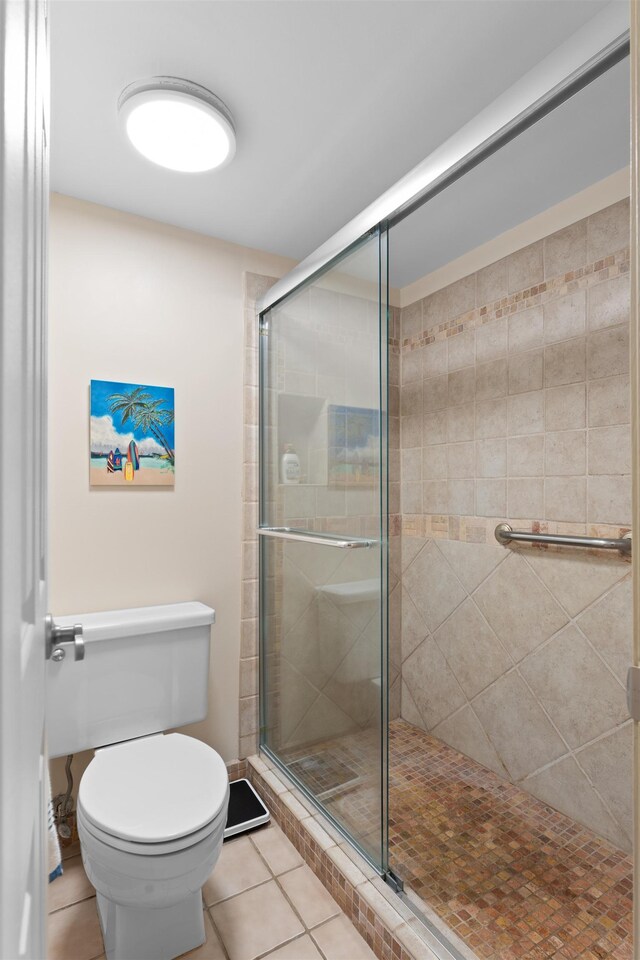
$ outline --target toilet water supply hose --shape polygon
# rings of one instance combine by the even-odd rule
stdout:
[[[71,772],[71,766],[74,754],[66,756],[65,771],[67,779],[67,789],[66,794],[60,794],[55,797],[53,801],[55,822],[59,836],[64,839],[69,839],[72,834],[72,830],[68,823],[68,818],[73,812],[73,799],[71,795],[73,787],[73,778]]]

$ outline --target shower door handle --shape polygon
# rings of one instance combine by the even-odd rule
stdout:
[[[342,537],[337,535],[333,536],[319,533],[301,531],[294,528],[282,527],[259,527],[256,532],[259,536],[299,542],[311,543],[321,546],[327,546],[345,549],[367,549],[376,545],[378,541],[371,539]]]

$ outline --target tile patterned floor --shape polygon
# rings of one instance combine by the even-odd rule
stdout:
[[[224,844],[219,863],[202,890],[207,938],[205,945],[184,955],[182,960],[337,960],[373,960],[373,953],[289,841],[274,823],[247,836],[235,838]],[[94,891],[85,874],[77,850],[70,849],[64,863],[64,875],[49,885],[48,960],[104,960],[104,948],[97,916]]]
[[[495,960],[546,960],[631,960],[632,883],[630,858],[597,835],[419,729],[399,719],[390,723],[389,856],[391,866],[405,881],[406,886],[434,911],[480,957]],[[375,733],[368,737],[361,733],[317,746],[324,751],[330,747],[341,760],[360,774],[360,786],[334,799],[331,811],[362,837],[379,819],[379,800],[373,788],[378,739]]]
[[[390,862],[406,883],[479,957],[494,960],[631,960],[631,860],[606,841],[408,723],[394,720],[390,726]],[[276,825],[226,843],[217,868],[203,889],[207,943],[184,957],[188,960],[371,960],[373,953]],[[85,875],[77,851],[71,849],[63,877],[50,885],[49,960],[102,960],[103,945],[95,909],[94,892]],[[364,837],[379,820],[379,793],[373,771],[377,737],[360,734],[317,747],[331,750],[360,777],[355,787],[330,799],[332,812]]]

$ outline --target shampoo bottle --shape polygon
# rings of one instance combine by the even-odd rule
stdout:
[[[284,484],[295,484],[299,483],[300,475],[300,462],[292,444],[286,444],[284,452],[281,459],[281,482]]]

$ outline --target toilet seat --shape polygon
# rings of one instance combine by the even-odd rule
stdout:
[[[166,842],[140,843],[124,839],[104,831],[91,822],[79,805],[77,812],[78,822],[91,837],[114,849],[143,856],[161,856],[165,854],[180,852],[202,841],[221,830],[223,831],[226,824],[227,810],[226,802],[223,810],[206,826],[195,832]]]
[[[168,853],[193,845],[215,830],[221,817],[226,817],[229,788],[226,766],[217,752],[202,742],[181,734],[150,736],[99,750],[81,779],[78,798],[78,811],[88,832],[112,847],[149,855]]]

